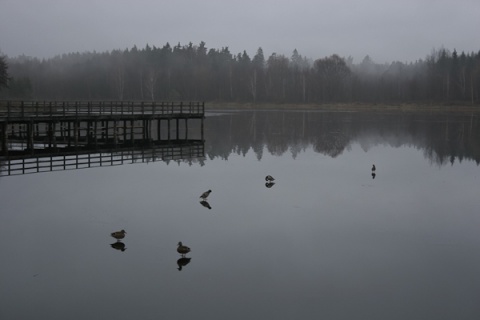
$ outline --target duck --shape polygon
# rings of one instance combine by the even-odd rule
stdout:
[[[180,271],[182,270],[182,266],[183,267],[190,263],[191,258],[190,258],[183,257],[177,260],[177,262],[178,268],[176,268]]]
[[[209,190],[201,194],[200,198],[202,198],[204,200],[207,198],[212,191],[213,190]]]
[[[376,175],[375,171],[374,173],[373,171],[372,173],[371,176],[372,174],[372,179],[375,179]]]
[[[371,170],[374,171],[376,170],[375,164],[374,163]]]
[[[269,182],[273,182],[275,180],[271,175],[267,175],[265,178],[265,181]]]
[[[125,237],[126,231],[122,229],[121,231],[116,231],[111,233],[111,236],[118,240],[123,239]]]
[[[181,243],[183,242],[180,242],[178,243],[177,252],[181,254],[183,258],[185,255],[186,254],[188,253],[192,250],[187,246],[185,246]]]

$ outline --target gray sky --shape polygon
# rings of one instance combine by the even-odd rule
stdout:
[[[228,47],[233,54],[245,51],[252,57],[260,46],[267,57],[274,52],[290,57],[295,47],[301,55],[314,59],[320,58],[336,53],[343,57],[352,56],[355,62],[359,62],[368,54],[374,61],[382,63],[396,61],[409,62],[424,58],[435,49],[444,48],[457,51],[476,52],[480,50],[480,0],[324,0],[319,1],[307,0],[168,0],[0,0],[0,51],[11,57],[23,54],[34,57],[47,58],[63,53],[93,51],[101,52],[109,50],[130,48],[135,45],[141,49],[147,44],[161,47],[169,41],[170,45],[206,42],[207,49]]]

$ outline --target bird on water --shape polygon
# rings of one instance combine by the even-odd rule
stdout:
[[[376,171],[375,163],[374,165],[373,163],[372,170],[372,171]]]
[[[118,240],[123,239],[125,237],[126,231],[122,229],[121,231],[116,231],[112,233],[111,232],[111,236]]]
[[[265,178],[265,181],[269,182],[273,182],[275,180],[271,175],[267,175]]]
[[[183,242],[180,242],[178,243],[177,252],[181,254],[183,258],[187,253],[188,253],[192,250],[187,246],[185,246],[181,243]]]
[[[208,196],[209,196],[212,191],[213,190],[209,190],[201,194],[200,198],[203,198],[201,199],[206,200]]]

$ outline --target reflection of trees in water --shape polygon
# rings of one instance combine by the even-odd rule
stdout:
[[[388,145],[392,147],[411,146],[423,150],[426,157],[431,161],[440,165],[457,160],[470,159],[480,163],[480,125],[479,115],[411,113],[379,113],[276,111],[244,111],[224,115],[207,117],[205,128],[206,154],[210,159],[218,157],[226,160],[232,152],[244,156],[251,148],[260,161],[266,149],[270,154],[280,156],[290,151],[293,158],[310,147],[316,152],[335,157],[339,155],[353,143],[358,143],[365,152],[377,145]]]

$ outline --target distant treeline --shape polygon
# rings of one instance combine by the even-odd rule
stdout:
[[[101,53],[93,52],[64,54],[50,59],[39,59],[22,56],[7,59],[9,79],[8,88],[0,91],[0,99],[87,100],[197,100],[211,102],[321,104],[322,103],[476,103],[480,102],[480,51],[476,53],[452,52],[446,49],[435,50],[425,58],[410,63],[394,62],[387,64],[378,64],[367,56],[359,63],[354,63],[352,58],[342,58],[336,54],[315,60],[308,59],[294,50],[291,57],[273,53],[267,59],[260,47],[252,58],[245,51],[234,56],[228,48],[208,49],[202,41],[199,45],[178,45],[171,47],[168,43],[161,48],[148,45],[142,49],[134,48]]]

